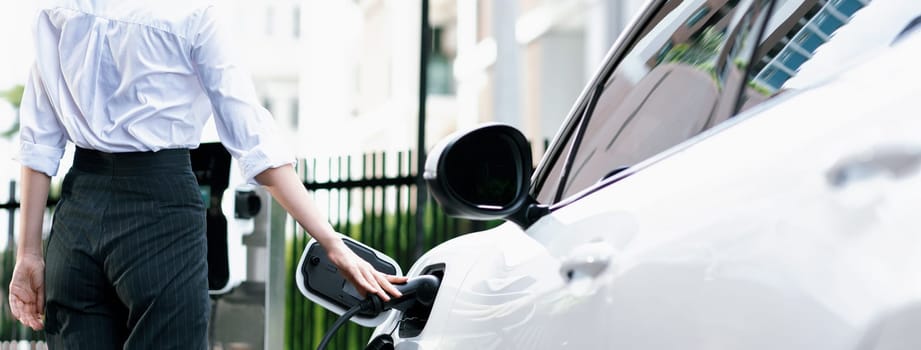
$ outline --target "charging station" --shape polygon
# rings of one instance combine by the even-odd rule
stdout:
[[[211,320],[209,327],[209,341],[213,346],[219,344],[225,349],[277,349],[283,347],[284,297],[285,291],[284,238],[285,212],[275,204],[269,193],[257,185],[237,184],[233,186],[231,194],[227,193],[233,182],[231,156],[220,143],[202,143],[198,148],[191,151],[192,168],[198,182],[205,208],[207,225],[209,293],[212,297]],[[232,264],[242,264],[241,255],[231,256],[231,245],[242,245],[245,253],[245,278],[241,281],[239,276],[231,278]],[[233,213],[225,213],[224,207],[232,207]],[[241,237],[241,241],[231,241],[229,237]],[[239,235],[230,235],[231,230],[241,231]],[[232,206],[225,206],[223,202],[232,201]]]
[[[190,151],[192,169],[198,183],[206,213],[206,226],[209,293],[213,295],[225,293],[229,287],[230,273],[228,245],[228,221],[222,210],[222,196],[229,184],[231,156],[220,143],[204,143],[198,148]]]

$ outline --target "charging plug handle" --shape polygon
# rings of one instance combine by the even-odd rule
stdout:
[[[408,308],[417,303],[428,306],[433,303],[440,285],[440,281],[436,276],[430,275],[422,275],[409,280],[404,284],[394,285],[403,295],[398,298],[391,298],[391,300],[386,302],[382,301],[378,295],[371,295],[362,302],[364,311],[372,312],[375,315],[390,309],[396,309],[405,312]]]
[[[364,314],[371,313],[372,317],[390,309],[396,309],[404,312],[413,305],[417,303],[428,306],[433,303],[440,285],[440,279],[432,275],[422,275],[409,280],[404,284],[394,285],[403,295],[398,298],[391,298],[389,302],[384,302],[376,295],[370,295],[365,300],[349,309],[335,321],[332,327],[328,329],[317,349],[324,350],[327,346],[333,334],[349,319],[360,312]]]

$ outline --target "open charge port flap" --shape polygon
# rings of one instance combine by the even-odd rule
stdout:
[[[306,254],[306,259],[301,272],[305,278],[304,285],[311,292],[321,296],[325,299],[347,309],[360,303],[362,298],[353,285],[346,280],[338,271],[337,267],[329,260],[326,251],[318,243],[310,247]],[[398,272],[392,265],[381,259],[372,251],[345,238],[344,243],[361,258],[367,261],[376,269],[386,274],[394,275]],[[368,312],[361,312],[357,315],[372,317],[376,315]]]

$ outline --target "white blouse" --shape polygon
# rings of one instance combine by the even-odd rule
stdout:
[[[110,153],[198,147],[203,127],[213,113],[220,141],[238,161],[245,179],[251,183],[254,176],[266,169],[292,163],[294,155],[279,142],[272,116],[259,102],[249,73],[239,66],[233,54],[234,38],[212,5],[202,4],[195,0],[110,0],[70,0],[44,6],[39,13],[35,29],[36,61],[22,99],[19,160],[25,166],[52,176],[56,174],[68,140],[81,147]]]

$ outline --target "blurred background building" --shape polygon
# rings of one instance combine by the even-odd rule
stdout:
[[[334,1],[322,0],[280,0],[248,1],[236,0],[231,9],[245,60],[253,74],[264,105],[271,111],[301,156],[326,155],[415,148],[417,135],[421,1],[381,0]],[[533,141],[551,138],[587,81],[624,26],[638,10],[643,1],[563,0],[552,1],[530,0],[432,0],[429,16],[433,29],[433,49],[428,63],[427,146],[456,129],[488,121],[506,122],[522,129]]]
[[[384,150],[415,149],[418,124],[421,1],[387,0],[232,0],[223,2],[238,40],[240,54],[253,76],[263,105],[273,113],[285,137],[300,157],[351,154]],[[427,147],[454,130],[487,121],[505,122],[521,128],[533,142],[551,138],[585,84],[617,36],[642,5],[643,0],[431,0],[429,15],[433,31],[433,45],[428,65]],[[27,28],[31,28],[36,5],[14,6],[8,3],[2,11],[3,46],[19,54],[6,56],[0,65],[0,92],[24,83],[35,52]],[[14,112],[2,101],[0,128],[13,127]],[[3,157],[6,162],[15,150],[5,145]],[[215,133],[206,131],[204,141],[217,141]],[[535,142],[540,153],[542,142]]]
[[[388,0],[227,0],[222,3],[236,36],[240,56],[252,75],[263,106],[272,112],[285,139],[300,158],[412,149],[417,148],[422,1]],[[542,154],[543,141],[552,138],[586,83],[622,30],[643,6],[644,0],[430,0],[428,13],[432,29],[432,45],[427,67],[426,148],[455,130],[490,121],[509,123],[524,131],[532,143],[536,155]],[[831,34],[870,0],[784,0],[777,3],[782,11],[803,11],[808,19],[793,23],[772,23],[769,58],[757,63],[759,87],[769,92],[776,91]],[[34,54],[30,31],[37,4],[0,4],[0,43],[6,53],[0,63],[0,92],[13,91],[25,82]],[[711,10],[731,0],[696,0],[686,23],[688,35],[714,15]],[[17,170],[15,132],[13,138],[0,138],[0,167]],[[15,128],[16,109],[0,98],[0,132]],[[218,141],[214,130],[205,132],[203,141]],[[658,52],[649,52],[652,61],[659,53],[670,51],[666,41]],[[64,174],[71,160],[65,155],[59,174]],[[18,171],[9,170],[1,178],[18,178]],[[6,196],[8,186],[0,186],[0,196]]]

